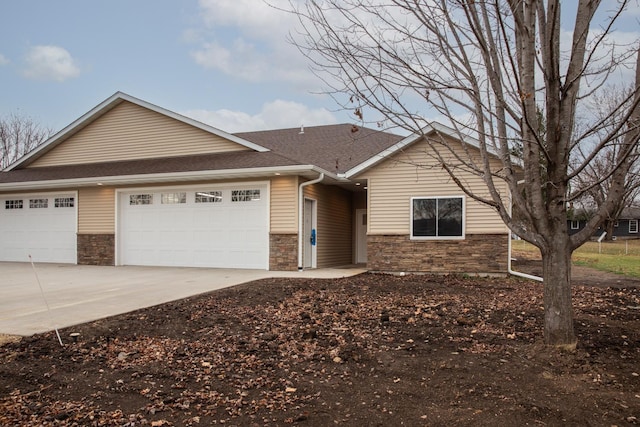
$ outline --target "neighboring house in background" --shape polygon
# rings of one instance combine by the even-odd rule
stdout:
[[[636,239],[640,238],[640,231],[639,227],[640,221],[640,207],[629,207],[624,209],[618,220],[614,225],[613,234],[613,239]],[[569,233],[573,235],[585,227],[587,220],[581,219],[574,220],[568,220]],[[604,231],[603,227],[599,227],[591,238],[598,239]]]
[[[364,262],[373,271],[507,273],[508,230],[494,210],[465,196],[439,165],[429,163],[429,142],[422,136],[401,136],[346,124],[230,134],[119,92],[109,98],[0,173],[0,261],[33,261],[97,265],[135,265],[240,268],[283,270],[332,267]],[[452,130],[435,123],[431,131],[451,139]],[[480,178],[470,175],[465,180],[477,191],[485,186]]]

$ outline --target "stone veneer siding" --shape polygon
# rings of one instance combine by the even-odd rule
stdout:
[[[111,266],[115,265],[115,234],[77,234],[77,262],[81,265],[92,265]]]
[[[298,244],[297,234],[270,234],[270,250],[269,269],[273,271],[296,271],[298,268]]]
[[[408,235],[371,235],[367,237],[367,245],[368,257],[367,268],[373,271],[400,272],[457,273],[484,274],[506,274],[508,269],[507,261],[508,253],[508,234],[489,234],[487,235],[466,235],[465,240],[410,240]]]

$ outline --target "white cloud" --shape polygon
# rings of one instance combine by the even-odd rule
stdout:
[[[199,4],[202,11],[202,17],[206,25],[210,27],[226,26],[239,28],[246,34],[253,38],[266,38],[279,41],[282,35],[295,25],[297,18],[293,15],[282,11],[290,9],[289,0],[271,0],[267,1],[245,0],[200,0]]]
[[[197,63],[205,68],[219,70],[229,75],[233,75],[248,81],[255,82],[264,80],[265,75],[269,70],[269,66],[267,58],[252,45],[240,39],[234,42],[230,50],[216,42],[205,43],[202,48],[192,53],[193,57]]]
[[[0,54],[0,66],[9,64],[10,61],[4,56],[5,55]]]
[[[260,112],[254,115],[243,112],[224,109],[213,111],[199,109],[180,112],[184,115],[230,133],[260,130],[271,129],[291,128],[303,125],[311,126],[337,123],[336,119],[332,113],[325,109],[312,109],[302,104],[292,101],[276,100],[271,102],[264,104]]]
[[[37,80],[52,80],[60,82],[72,78],[77,77],[80,73],[80,69],[68,51],[61,47],[48,45],[33,46],[26,55],[26,62],[27,66],[23,72],[26,77]]]
[[[200,0],[201,19],[206,30],[187,29],[184,34],[184,40],[199,45],[190,53],[196,63],[205,68],[216,70],[250,82],[283,81],[309,91],[318,90],[320,83],[309,69],[307,61],[287,39],[289,32],[293,31],[297,24],[297,18],[293,15],[277,8],[287,9],[291,7],[288,0],[269,0],[272,6],[263,1],[249,0]]]

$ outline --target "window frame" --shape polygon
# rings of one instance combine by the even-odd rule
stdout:
[[[44,198],[30,198],[29,201],[29,209],[47,209],[49,206],[49,200],[50,199],[42,197]]]
[[[187,191],[167,191],[161,193],[160,198],[160,205],[180,205],[187,204]]]
[[[62,209],[67,208],[75,208],[76,204],[76,197],[74,196],[63,196],[59,197],[54,197],[54,202],[53,206],[55,210],[56,209],[60,208]]]
[[[6,199],[4,209],[7,210],[11,211],[24,209],[24,200],[22,199]]]
[[[200,205],[216,204],[220,204],[224,202],[224,194],[222,190],[203,190],[199,191],[196,191],[194,195],[194,203]]]
[[[154,198],[152,193],[132,193],[128,195],[128,206],[146,206],[154,204]]]
[[[573,230],[579,230],[580,228],[580,221],[578,220],[571,220],[570,229]]]
[[[452,195],[450,196],[415,196],[410,198],[409,215],[410,228],[409,233],[410,240],[464,240],[466,237],[466,199],[464,195]],[[461,235],[457,236],[441,236],[437,235],[433,236],[414,236],[414,200],[424,200],[428,200],[455,199],[461,199]]]
[[[231,203],[255,202],[259,202],[262,198],[262,193],[260,188],[249,188],[245,189],[231,189],[230,198]]]
[[[629,234],[636,234],[639,232],[638,227],[638,220],[636,219],[630,219],[629,222]],[[633,224],[636,226],[632,227],[632,225]],[[633,228],[635,229],[632,229]]]

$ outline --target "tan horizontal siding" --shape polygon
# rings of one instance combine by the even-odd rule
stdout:
[[[352,214],[351,193],[334,186],[315,184],[305,188],[305,197],[317,200],[317,268],[323,268],[350,264],[352,260]]]
[[[143,107],[124,101],[31,164],[29,167],[38,167],[102,162],[188,155],[196,154],[248,150],[241,145]]]
[[[411,197],[464,196],[463,192],[440,166],[428,166],[435,161],[428,154],[426,143],[418,143],[363,174],[363,178],[368,178],[369,217],[368,234],[408,234],[410,230],[411,213],[410,209]],[[496,211],[486,205],[465,196],[466,215],[465,220],[465,234],[475,234],[505,233],[507,229]],[[482,179],[470,173],[461,173],[462,180],[472,192],[488,198],[489,194]]]
[[[78,195],[78,229],[80,234],[108,234],[115,233],[115,188],[93,187],[80,189]]]
[[[298,230],[298,201],[297,203],[298,182],[296,176],[281,176],[283,177],[272,178],[271,181],[270,232],[273,234],[297,234]]]

